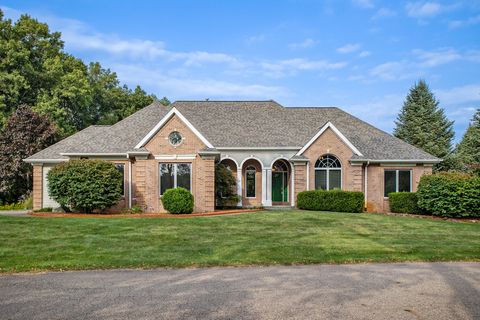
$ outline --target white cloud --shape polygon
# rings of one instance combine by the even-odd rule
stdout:
[[[419,18],[429,17],[434,16],[441,12],[442,8],[442,5],[438,3],[434,2],[416,2],[414,3],[407,3],[406,7],[407,13],[409,16]]]
[[[316,41],[310,38],[306,38],[304,41],[297,43],[292,43],[287,46],[292,49],[302,49],[309,48],[315,45],[316,43]]]
[[[361,48],[361,45],[359,44],[347,44],[343,46],[336,49],[338,50],[335,50],[339,53],[344,54],[351,53],[357,51]]]
[[[372,17],[373,20],[390,17],[396,16],[397,14],[396,12],[388,8],[383,7],[378,10],[377,11]]]
[[[285,88],[277,86],[271,86],[259,84],[243,83],[239,83],[228,81],[224,81],[211,78],[199,78],[184,76],[176,76],[172,73],[167,74],[162,68],[156,67],[133,64],[116,64],[113,67],[121,80],[126,82],[141,83],[152,88],[157,92],[161,92],[165,95],[181,98],[185,98],[202,96],[211,97],[220,97],[257,99],[269,99],[273,97],[285,96],[287,92]]]
[[[468,84],[470,85],[461,86],[448,89],[440,90],[433,90],[433,91],[442,104],[450,104],[448,105],[462,104],[470,102],[475,102],[476,106],[480,101],[480,84]]]
[[[453,20],[448,23],[449,27],[453,29],[454,28],[459,28],[461,27],[475,25],[480,23],[480,15],[476,15],[478,16],[471,17],[467,19],[463,20]]]
[[[407,15],[411,17],[420,19],[433,17],[441,13],[452,10],[458,7],[459,3],[450,5],[444,5],[438,2],[420,1],[416,2],[411,2],[407,3],[406,7]]]
[[[363,50],[365,51],[361,51],[358,56],[362,58],[367,57],[371,55],[371,53],[372,52],[368,51]]]
[[[422,67],[435,67],[440,65],[445,64],[461,59],[462,57],[456,50],[452,49],[440,49],[433,51],[429,51],[417,49],[412,52],[419,60],[419,65]]]
[[[384,80],[398,80],[403,79],[407,76],[406,72],[407,66],[407,61],[394,61],[392,62],[388,62],[378,65],[370,70],[370,76]]]
[[[375,6],[373,0],[352,0],[353,4],[360,7],[365,8],[373,8]]]
[[[265,61],[260,64],[262,74],[270,77],[277,78],[283,77],[287,75],[295,74],[300,71],[322,71],[337,70],[346,67],[347,62],[330,62],[326,60],[313,60],[301,58],[293,58],[295,59],[290,59],[275,61]]]
[[[245,42],[249,45],[251,45],[261,43],[265,41],[266,37],[264,34],[257,34],[259,35],[254,35],[246,38]]]

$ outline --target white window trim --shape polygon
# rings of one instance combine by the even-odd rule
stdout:
[[[245,171],[245,198],[248,199],[255,199],[256,197],[256,176],[257,170],[254,166],[247,166],[246,170]],[[254,180],[254,192],[255,196],[251,197],[248,197],[247,194],[247,173],[250,171],[254,171],[254,176],[253,174]],[[249,169],[249,167],[253,167],[254,169],[255,170]]]
[[[329,128],[358,156],[363,156],[363,154],[344,136],[331,122],[327,122],[317,133],[317,134],[308,141],[306,145],[302,147],[300,151],[295,155],[299,156],[301,155]]]
[[[326,180],[327,188],[326,190],[331,190],[329,184],[329,179],[330,171],[340,171],[340,190],[343,190],[343,181],[342,168],[319,168],[315,167],[314,169],[315,173],[317,171],[321,171],[323,170],[327,172]],[[315,190],[320,190],[322,189],[317,189],[316,183],[316,179],[314,179],[315,185]]]
[[[187,126],[208,148],[214,148],[212,144],[188,121],[174,106],[158,123],[135,147],[135,149],[142,148],[163,126],[173,115],[177,115]]]
[[[395,171],[395,180],[396,178],[395,185],[395,191],[393,192],[399,192],[399,172],[402,171],[408,171],[410,174],[410,187],[408,192],[412,192],[413,188],[413,171],[410,169],[386,169],[388,170],[384,170],[384,177],[383,181],[384,189],[384,198],[387,199],[389,198],[387,193],[387,196],[385,196],[385,187],[386,189],[385,182],[385,172],[390,171]]]
[[[164,195],[161,193],[161,175],[160,166],[163,164],[172,164],[173,166],[173,170],[174,184],[173,188],[177,188],[177,166],[180,164],[185,164],[189,165],[190,169],[190,193],[192,193],[192,186],[193,188],[192,181],[192,175],[193,177],[192,170],[192,163],[188,163],[164,162],[160,162],[158,163],[159,171],[159,194],[160,196]]]

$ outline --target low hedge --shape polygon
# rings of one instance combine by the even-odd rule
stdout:
[[[304,191],[299,193],[297,197],[297,205],[299,209],[321,211],[350,212],[362,212],[364,207],[364,196],[362,192],[349,191],[333,190],[328,191],[324,190],[315,190],[311,191]]]
[[[480,177],[466,174],[456,173],[437,173],[439,174],[427,175],[421,177],[417,193],[419,207],[431,214],[440,216],[453,217],[480,217]]]
[[[188,190],[184,188],[178,187],[179,188],[170,189],[166,190],[164,194],[162,195],[161,199],[164,209],[173,214],[188,214],[193,212],[194,204],[194,198],[192,194]]]
[[[418,200],[416,192],[394,192],[388,194],[389,200],[390,211],[397,213],[408,213],[415,214],[422,213],[421,209],[418,205]]]

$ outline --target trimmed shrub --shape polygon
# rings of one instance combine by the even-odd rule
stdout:
[[[409,213],[413,214],[422,213],[422,211],[418,204],[417,194],[414,192],[394,192],[388,194],[389,200],[390,211],[397,213]]]
[[[53,199],[57,201],[63,208],[70,208],[76,211],[90,213],[94,210],[104,210],[118,203],[122,195],[122,175],[116,168],[113,163],[97,160],[74,160],[56,165],[48,172],[48,183],[49,193]]]
[[[427,175],[421,177],[417,193],[419,207],[431,214],[440,216],[451,217],[480,217],[480,177],[466,174],[456,173],[437,173],[439,174]]]
[[[0,210],[21,210],[25,209],[25,204],[22,202],[17,202],[19,203],[5,204],[0,206]]]
[[[364,205],[364,196],[362,192],[334,190],[327,191],[325,190],[315,190],[309,191],[300,192],[297,197],[297,205],[299,209],[309,210],[324,211],[349,212],[362,212]]]
[[[193,212],[194,204],[194,198],[192,194],[188,190],[184,188],[178,187],[179,188],[169,189],[165,191],[161,198],[163,205],[164,209],[173,214],[188,214]]]

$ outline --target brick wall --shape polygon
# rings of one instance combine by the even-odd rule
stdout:
[[[42,165],[34,164],[33,167],[33,209],[36,210],[42,208],[42,191],[43,193],[42,186],[43,183],[42,178]]]

